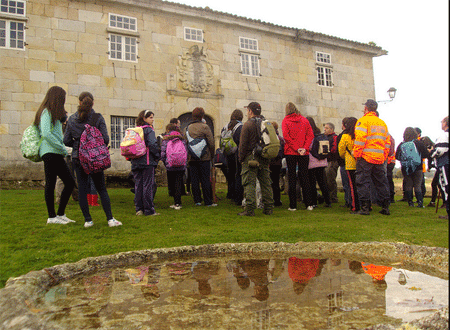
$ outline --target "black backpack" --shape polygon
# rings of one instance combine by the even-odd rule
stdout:
[[[316,136],[315,135],[313,142],[310,152],[314,157],[320,160],[326,159],[329,154],[330,150],[330,145],[328,137],[324,134],[320,134]]]

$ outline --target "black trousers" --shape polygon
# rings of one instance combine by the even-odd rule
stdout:
[[[281,200],[280,183],[280,179],[281,165],[270,165],[269,168],[270,172],[270,176],[272,183],[272,185],[271,183],[273,193],[274,205],[276,206],[281,204]]]
[[[325,167],[318,167],[314,168],[308,169],[308,175],[309,183],[311,187],[311,195],[312,205],[317,205],[317,197],[316,182],[318,184],[325,201],[327,205],[331,204],[330,194],[326,177],[325,171]]]
[[[311,189],[308,177],[308,173],[309,155],[300,156],[302,155],[286,155],[285,158],[286,158],[288,179],[288,186],[289,206],[292,210],[297,208],[297,197],[296,190],[297,176],[298,174],[300,185],[302,190],[303,200],[306,206],[312,206],[311,195]]]
[[[44,162],[45,180],[45,200],[49,218],[53,218],[57,215],[64,215],[66,207],[72,192],[75,186],[75,182],[71,173],[66,163],[63,155],[51,153],[47,153],[42,156]],[[64,182],[64,188],[61,194],[60,202],[57,214],[55,213],[54,196],[55,188],[57,177],[58,177]]]
[[[371,183],[373,183],[373,188],[376,190],[377,194],[378,201],[383,202],[389,201],[390,197],[388,180],[387,179],[387,166],[386,162],[382,164],[373,164],[368,162],[362,158],[358,158],[356,165],[356,184],[359,200],[361,202],[369,202],[371,199],[371,193],[370,191]]]

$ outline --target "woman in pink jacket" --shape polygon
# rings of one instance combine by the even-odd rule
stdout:
[[[296,211],[297,207],[296,184],[298,175],[300,185],[302,190],[303,200],[308,210],[313,210],[311,198],[311,190],[308,178],[309,149],[314,136],[311,126],[308,120],[300,114],[295,105],[290,101],[286,106],[285,111],[286,115],[282,122],[282,130],[285,141],[284,153],[286,158],[288,177],[288,186],[289,206],[288,210],[292,211]]]

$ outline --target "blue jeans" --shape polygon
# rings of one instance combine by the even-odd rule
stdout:
[[[347,172],[345,169],[345,166],[340,166],[340,172],[344,193],[345,204],[348,206],[352,205],[352,201],[351,194]]]

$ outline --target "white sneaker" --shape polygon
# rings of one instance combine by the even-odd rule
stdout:
[[[144,214],[145,213],[141,210],[140,210],[136,212],[136,216],[143,216]]]
[[[307,209],[309,211],[311,211],[315,208],[312,206],[308,206]]]
[[[67,222],[76,222],[76,221],[69,219],[65,214],[63,215],[57,215],[57,218],[61,219]]]
[[[94,225],[93,221],[87,221],[84,223],[84,227],[86,228],[91,227]]]
[[[64,225],[69,223],[69,222],[63,219],[56,217],[52,218],[48,218],[47,223],[48,224],[62,224]]]
[[[294,208],[288,208],[289,211],[295,211],[298,209]]]
[[[108,221],[108,225],[109,227],[120,226],[122,225],[122,223],[114,218],[113,218],[109,220]]]
[[[170,208],[177,210],[179,210],[183,207],[181,205],[177,204],[173,205],[171,205]]]

